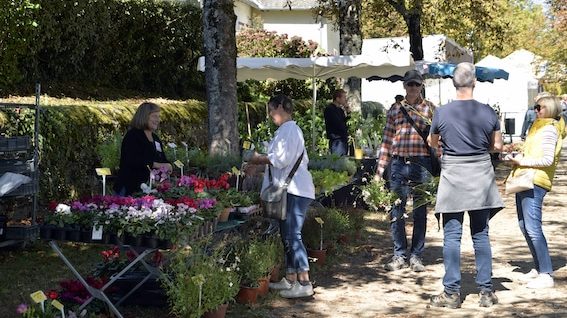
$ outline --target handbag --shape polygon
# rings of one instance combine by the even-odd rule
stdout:
[[[506,179],[505,184],[505,194],[511,194],[533,189],[534,187],[534,181],[535,169],[525,169],[519,170],[514,169],[510,173]]]
[[[423,139],[425,146],[428,151],[431,162],[431,174],[435,177],[440,176],[441,170],[441,163],[437,154],[436,149],[432,148],[428,145],[427,138],[423,133],[417,126],[415,122],[408,113],[403,104],[400,108],[406,119],[412,126],[421,137]]]
[[[299,166],[303,158],[304,152],[302,152],[285,181],[283,185],[280,186],[274,183],[271,171],[271,166],[268,164],[269,182],[268,187],[263,190],[260,195],[263,207],[264,215],[265,217],[280,220],[286,220],[287,212],[287,188]]]

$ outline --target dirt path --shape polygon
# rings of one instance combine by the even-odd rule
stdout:
[[[384,270],[383,265],[391,256],[391,241],[387,225],[382,216],[373,214],[368,217],[367,237],[353,253],[344,258],[344,262],[334,265],[324,273],[313,273],[318,286],[314,298],[306,300],[292,300],[278,299],[273,302],[270,312],[273,317],[500,317],[567,317],[567,246],[565,238],[567,230],[567,150],[566,146],[554,183],[554,189],[544,199],[544,230],[550,249],[555,275],[556,287],[552,289],[532,291],[517,281],[518,277],[532,268],[532,261],[527,245],[518,227],[514,200],[512,195],[503,195],[507,207],[491,220],[490,229],[493,257],[493,281],[500,303],[490,308],[478,308],[478,293],[474,279],[474,252],[466,218],[462,242],[462,295],[464,299],[462,309],[427,308],[430,295],[440,293],[443,289],[441,280],[444,272],[442,260],[442,230],[438,232],[436,218],[429,214],[426,249],[424,260],[427,270],[422,273],[415,273],[407,269],[392,273]],[[498,168],[500,183],[507,174],[502,166]]]

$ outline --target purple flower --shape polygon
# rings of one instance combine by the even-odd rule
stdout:
[[[216,203],[216,199],[212,198],[205,198],[200,200],[199,199],[198,205],[200,209],[208,209],[213,208]]]
[[[16,311],[17,313],[22,315],[28,311],[28,305],[24,303],[21,304],[17,306]]]

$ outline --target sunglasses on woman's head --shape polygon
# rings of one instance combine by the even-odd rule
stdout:
[[[416,82],[410,82],[406,84],[407,86],[412,87],[417,87],[421,86],[421,84]]]
[[[543,108],[544,108],[546,107],[538,104],[537,103],[534,107],[534,110],[539,111]]]

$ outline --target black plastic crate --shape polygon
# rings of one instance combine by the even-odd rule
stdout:
[[[0,137],[0,152],[14,152],[27,151],[30,147],[30,136],[17,136],[15,137]]]
[[[6,226],[6,240],[18,240],[31,241],[36,240],[39,236],[39,232],[40,230],[39,225],[26,226],[23,225],[19,226]]]

